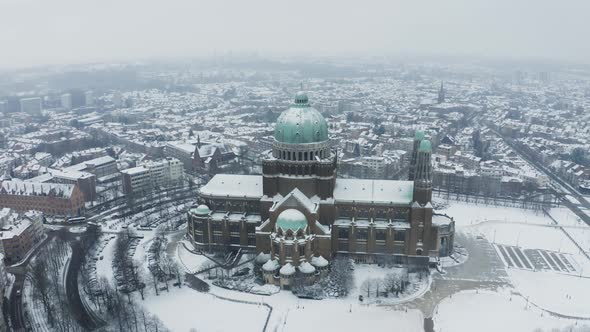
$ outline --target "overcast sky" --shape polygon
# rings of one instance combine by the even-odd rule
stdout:
[[[0,0],[0,67],[6,68],[43,64],[61,64],[100,61],[142,59],[158,57],[186,57],[219,54],[229,51],[236,53],[255,52],[260,55],[378,55],[418,54],[467,55],[518,58],[532,57],[590,62],[590,0],[298,0]]]

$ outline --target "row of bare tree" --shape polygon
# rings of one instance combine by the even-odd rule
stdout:
[[[57,237],[48,243],[44,249],[36,256],[34,260],[29,266],[26,277],[30,283],[31,287],[33,300],[41,304],[45,318],[51,330],[58,331],[83,331],[71,314],[63,285],[63,267],[71,253],[71,250],[66,242]],[[34,314],[35,305],[31,304],[28,311],[29,317]],[[34,328],[41,327],[34,324]]]
[[[100,291],[92,296],[92,300],[99,309],[99,313],[108,324],[97,331],[109,332],[112,331],[134,331],[136,332],[167,331],[162,322],[156,317],[150,314],[144,310],[141,304],[137,303],[129,293],[124,293],[120,291],[115,287],[104,277],[99,280],[98,285]]]
[[[388,274],[383,278],[369,278],[363,281],[360,287],[360,294],[368,298],[387,297],[391,294],[392,295],[399,296],[399,294],[404,292],[409,283],[407,270]]]

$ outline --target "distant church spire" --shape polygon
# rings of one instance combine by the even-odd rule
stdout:
[[[446,102],[445,101],[445,93],[443,81],[441,81],[440,90],[439,88],[438,97],[438,104]]]

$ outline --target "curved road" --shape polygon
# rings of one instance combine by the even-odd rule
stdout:
[[[24,312],[22,308],[22,291],[25,278],[25,274],[15,274],[16,278],[10,295],[9,302],[9,312],[11,324],[14,331],[26,331],[26,322],[24,318]],[[16,295],[18,291],[20,294]]]
[[[94,330],[104,325],[104,322],[93,313],[88,311],[80,296],[80,291],[78,285],[78,274],[83,261],[83,254],[78,241],[71,242],[72,252],[72,256],[66,276],[65,285],[66,293],[71,313],[82,327],[88,330]]]

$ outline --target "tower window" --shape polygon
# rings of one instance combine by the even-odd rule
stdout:
[[[394,232],[394,240],[397,241],[405,241],[405,231],[402,230],[398,230]]]
[[[349,237],[349,230],[350,229],[346,228],[339,227],[338,230],[338,238],[343,239],[348,239]]]

